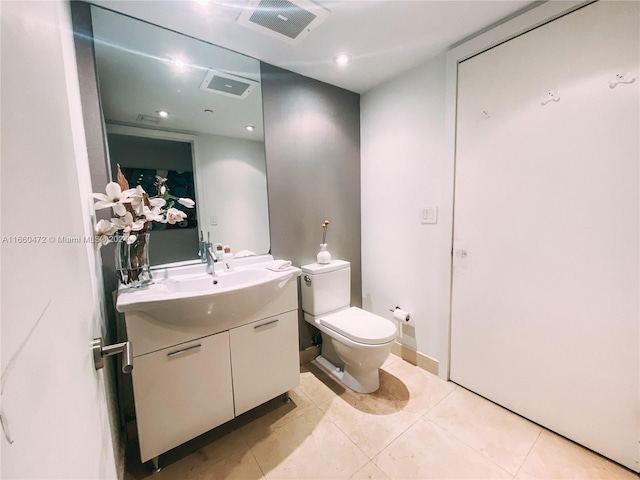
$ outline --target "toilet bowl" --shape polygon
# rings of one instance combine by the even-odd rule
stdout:
[[[315,360],[318,365],[346,386],[359,393],[371,393],[379,389],[379,369],[389,356],[396,334],[396,328],[394,324],[383,318],[355,307],[351,307],[332,314],[316,317],[305,313],[305,320],[314,325],[321,331],[323,342],[321,355]]]
[[[321,355],[313,362],[348,388],[360,393],[372,393],[379,388],[379,369],[389,356],[396,336],[396,325],[389,320],[356,307],[350,307],[350,262],[335,260],[327,265],[313,264],[302,266],[302,302],[305,320],[319,329],[323,339]]]

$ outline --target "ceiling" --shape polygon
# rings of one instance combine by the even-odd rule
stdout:
[[[230,73],[244,84],[260,85],[260,66],[257,60],[123,15],[99,8],[92,8],[92,15],[95,55],[103,113],[107,125],[120,125],[190,134],[201,133],[258,141],[264,139],[261,88],[254,88],[244,97],[215,93],[202,88],[211,73],[225,72],[228,79]],[[159,117],[160,110],[168,113],[166,118]],[[255,127],[252,131],[245,130],[247,125]]]
[[[318,0],[319,4],[330,12],[326,20],[295,46],[239,25],[236,20],[249,0],[196,0],[192,1],[150,0],[92,0],[93,3],[235,51],[296,73],[358,93],[363,93],[380,84],[442,52],[448,48],[494,24],[542,2],[521,0]],[[347,52],[353,59],[347,67],[338,67],[332,59],[340,52]]]

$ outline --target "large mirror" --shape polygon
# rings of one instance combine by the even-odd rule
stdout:
[[[155,174],[170,179],[170,186],[187,195],[195,190],[196,211],[188,220],[170,228],[153,229],[150,245],[150,262],[154,264],[197,259],[200,232],[214,243],[229,244],[234,252],[268,253],[270,248],[260,68],[258,60],[95,6],[91,6],[97,73],[113,179],[116,164],[120,164],[133,185],[140,182],[154,193],[152,185]]]

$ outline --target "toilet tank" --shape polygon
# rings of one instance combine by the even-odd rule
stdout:
[[[302,266],[301,285],[302,307],[304,312],[315,316],[350,306],[350,263],[342,260],[334,260],[327,264],[321,264],[315,263]]]

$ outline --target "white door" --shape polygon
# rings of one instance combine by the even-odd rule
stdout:
[[[639,467],[640,288],[639,187],[640,46],[638,2],[597,2],[461,63],[459,67],[450,379],[522,415],[638,471]],[[622,83],[615,84],[617,74],[622,74]]]
[[[82,479],[117,478],[102,371],[95,371],[90,350],[91,339],[99,334],[102,321],[95,270],[95,251],[83,240],[91,234],[88,166],[81,115],[68,3],[46,2],[1,2],[1,113],[2,210],[1,215],[1,330],[2,336],[1,433],[1,477],[8,479]]]

